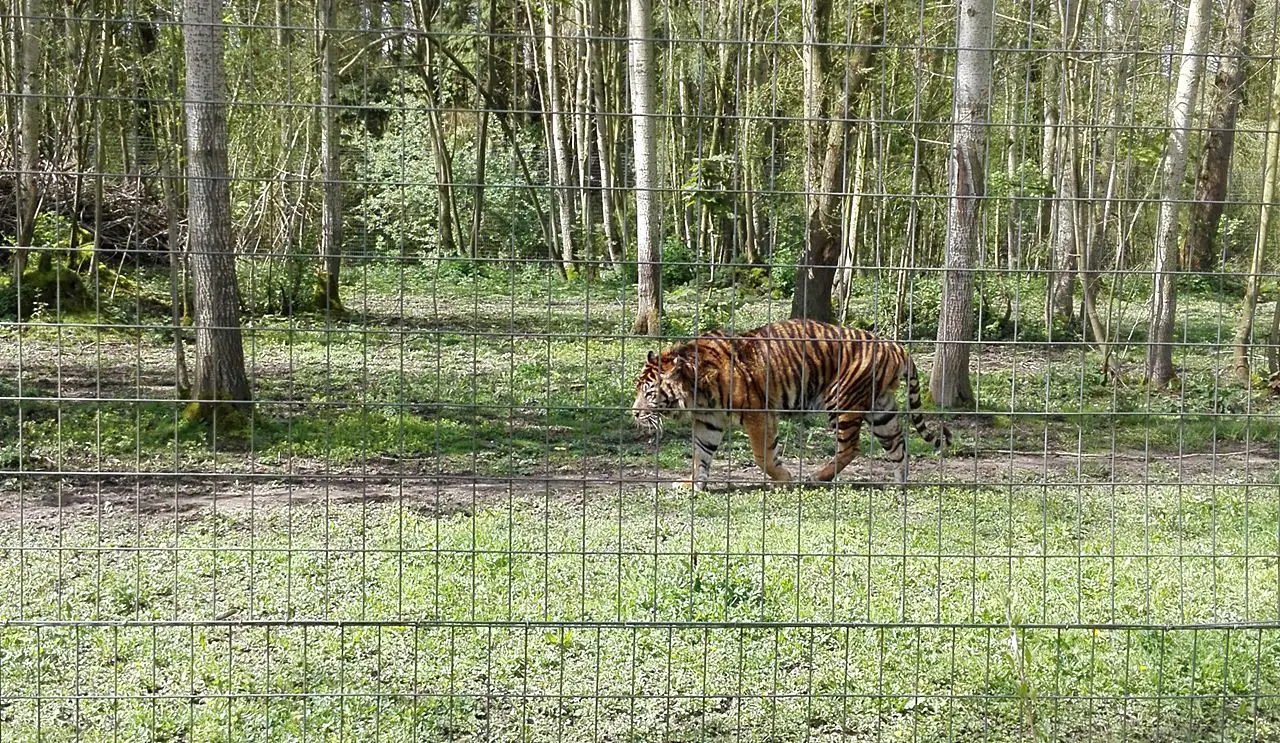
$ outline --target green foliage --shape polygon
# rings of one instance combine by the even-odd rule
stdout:
[[[369,235],[373,253],[386,256],[442,257],[438,220],[439,190],[435,155],[429,138],[423,134],[429,130],[425,104],[420,102],[397,110],[390,118],[383,137],[363,136],[359,142],[368,154],[366,176],[379,185],[371,187],[358,206],[349,211]],[[511,144],[495,125],[488,140],[483,215],[479,247],[482,256],[509,256],[516,259],[543,258],[548,254],[544,232],[534,205],[535,192],[524,183]],[[459,136],[450,141],[451,167],[455,184],[477,183],[475,138]],[[465,251],[476,188],[458,185],[452,188],[463,240],[455,249]],[[519,132],[519,144],[535,178],[545,177],[545,160],[539,140],[529,133]],[[549,209],[547,193],[536,193],[543,210]]]
[[[661,271],[664,288],[671,288],[691,284],[698,275],[700,266],[691,248],[675,237],[668,237],[662,244],[661,258],[662,262]]]
[[[803,249],[804,242],[802,236],[797,240],[780,240],[773,252],[769,274],[774,298],[781,298],[790,297],[794,292],[796,284],[796,271]]]

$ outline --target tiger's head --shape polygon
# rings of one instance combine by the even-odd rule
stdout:
[[[693,394],[694,370],[692,364],[681,355],[668,351],[658,355],[650,350],[646,364],[636,381],[636,395],[630,413],[638,426],[657,432],[662,431],[663,415],[685,411],[690,405]]]

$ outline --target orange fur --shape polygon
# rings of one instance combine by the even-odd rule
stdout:
[[[865,331],[807,320],[786,320],[733,336],[715,332],[657,354],[651,354],[637,381],[632,414],[638,424],[660,430],[664,415],[683,414],[693,418],[694,445],[691,486],[705,485],[711,461],[730,425],[736,424],[746,430],[757,465],[775,482],[789,482],[792,475],[778,464],[777,420],[780,413],[826,412],[837,434],[837,454],[813,476],[816,481],[831,481],[855,457],[862,423],[866,418],[896,467],[899,482],[905,481],[906,443],[898,418],[897,391],[900,378],[908,379],[910,422],[924,439],[940,450],[950,442],[950,432],[942,425],[937,433],[928,430],[920,413],[919,385],[915,365],[905,347]]]

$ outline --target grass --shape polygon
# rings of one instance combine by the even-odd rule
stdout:
[[[236,453],[252,452],[260,463],[301,457],[335,468],[357,468],[372,458],[417,461],[433,469],[516,476],[539,466],[570,467],[594,460],[640,466],[653,461],[649,445],[625,420],[634,376],[654,342],[627,334],[634,302],[629,286],[612,281],[566,283],[530,272],[439,272],[372,265],[348,274],[347,315],[336,319],[313,315],[251,317],[246,324],[246,349],[258,405],[247,431],[214,431],[183,419],[181,401],[173,399],[171,339],[164,316],[113,304],[93,315],[57,314],[6,328],[0,346],[22,386],[22,402],[0,402],[21,426],[1,432],[0,464],[8,469],[142,471],[210,467],[212,450],[227,453],[221,464],[233,466]],[[1184,339],[1176,354],[1184,372],[1172,390],[1152,393],[1141,383],[1142,333],[1114,350],[1119,380],[1103,380],[1096,351],[1075,341],[1044,344],[1036,283],[1011,289],[1021,303],[1003,331],[1013,337],[979,347],[973,368],[984,432],[1004,446],[1099,453],[1117,449],[1208,450],[1280,438],[1280,405],[1260,391],[1247,391],[1231,380],[1223,329],[1233,323],[1232,298],[1205,291],[1182,299]],[[726,323],[746,328],[786,315],[788,303],[768,295],[735,290],[675,288],[666,297],[668,341]],[[873,326],[887,322],[892,311],[892,287],[868,277],[859,285],[850,321]],[[831,441],[786,428],[790,449],[817,458],[829,453]],[[1117,323],[1124,330],[1141,314],[1142,300],[1136,297],[1117,303]],[[663,466],[678,466],[688,444],[674,435],[658,457]],[[969,437],[959,449],[978,452],[987,442]],[[918,291],[925,298],[937,288],[922,284]],[[13,383],[0,393],[17,398]]]
[[[912,491],[905,508],[897,493],[875,490],[729,492],[699,496],[628,494],[579,503],[514,499],[451,515],[429,515],[391,503],[224,511],[179,524],[167,518],[84,520],[0,532],[0,568],[11,578],[0,593],[0,617],[31,617],[177,622],[172,625],[6,626],[0,633],[0,729],[11,739],[279,740],[294,737],[326,739],[665,740],[788,740],[860,737],[1007,740],[1100,733],[1104,739],[1259,740],[1280,734],[1280,632],[1268,629],[1182,629],[1164,625],[1277,620],[1277,502],[1274,491],[1240,488],[1116,491],[1031,488]],[[199,621],[227,615],[246,624],[204,625]]]
[[[185,420],[172,391],[172,340],[156,301],[117,302],[89,314],[38,312],[32,321],[0,327],[0,470],[6,471],[0,533],[0,739],[81,740],[1001,740],[1258,741],[1280,737],[1280,629],[1256,624],[1280,621],[1280,508],[1273,471],[1212,471],[1209,482],[1183,476],[1171,455],[1273,446],[1280,437],[1280,404],[1230,382],[1222,338],[1234,299],[1203,288],[1181,298],[1183,373],[1173,391],[1153,394],[1141,384],[1141,330],[1116,349],[1119,380],[1102,380],[1095,351],[1069,340],[1047,345],[1038,319],[1042,286],[1018,285],[1021,308],[974,356],[979,414],[955,423],[963,466],[1008,462],[948,486],[889,491],[870,488],[718,491],[694,497],[636,487],[435,497],[419,474],[526,476],[684,469],[690,443],[678,425],[656,450],[625,418],[635,372],[655,342],[627,334],[635,300],[622,282],[561,282],[537,273],[367,268],[349,270],[345,316],[253,316],[244,330],[257,403],[247,428],[228,432]],[[666,294],[668,339],[728,323],[745,328],[785,315],[789,304],[768,294],[676,287]],[[220,473],[171,484],[170,509],[143,506],[145,476],[118,487],[73,472],[165,473]],[[402,494],[356,500],[331,497],[315,473],[406,479]],[[830,456],[832,436],[789,422],[783,427],[788,459]],[[889,285],[861,280],[851,322],[884,323]],[[923,284],[911,334],[927,337],[933,287]],[[49,506],[78,483],[89,483],[89,509]],[[1117,302],[1126,338],[1143,302],[1137,295]],[[1007,449],[1045,460],[1035,471],[1015,473]],[[302,477],[275,490],[244,474]],[[249,487],[251,497],[198,499],[212,490]],[[750,466],[741,438],[721,459]],[[1143,460],[1132,473],[1118,472],[1125,455]],[[162,298],[153,276],[135,284]]]

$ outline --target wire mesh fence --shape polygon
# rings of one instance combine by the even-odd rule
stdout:
[[[1280,137],[1274,2],[926,3],[811,0],[760,3],[544,2],[71,3],[16,0],[1,13],[4,119],[0,158],[0,740],[1274,740],[1280,737],[1280,324],[1272,215]],[[907,483],[900,483],[881,398],[855,370],[865,367],[885,386],[907,368],[881,363],[900,345],[918,365],[926,425],[952,432],[940,453],[902,418]],[[757,355],[743,333],[801,314],[900,344],[781,344]],[[636,423],[642,403],[674,412],[658,433]],[[857,451],[832,483],[812,479],[850,447]],[[711,462],[705,491],[684,490],[700,459]],[[734,408],[732,389],[760,391]],[[696,373],[672,371],[681,352]]]

